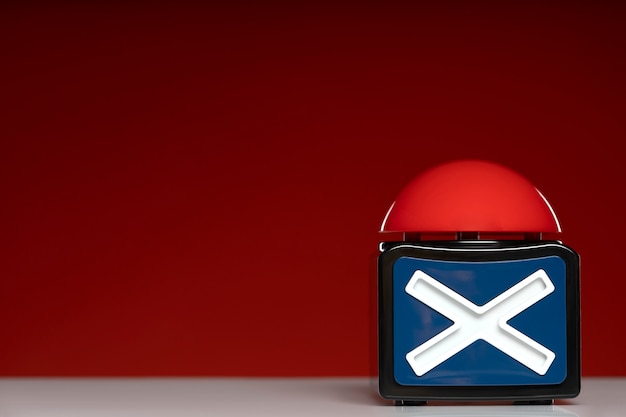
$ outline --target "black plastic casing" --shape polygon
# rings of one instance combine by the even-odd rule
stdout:
[[[580,392],[580,281],[580,262],[578,254],[570,248],[557,241],[498,241],[462,240],[453,241],[387,242],[381,244],[381,252],[378,259],[378,351],[379,393],[383,398],[410,402],[437,401],[496,401],[539,402],[562,398],[576,397]],[[393,374],[394,353],[393,316],[393,294],[392,287],[394,261],[402,257],[411,257],[446,261],[483,262],[538,258],[548,256],[558,256],[566,263],[566,276],[567,376],[562,383],[554,385],[440,386],[408,386],[397,384]]]

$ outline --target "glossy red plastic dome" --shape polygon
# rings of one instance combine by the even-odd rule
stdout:
[[[389,209],[382,223],[380,232],[483,232],[504,233],[519,232],[560,233],[561,229],[555,214],[548,202],[538,190],[524,177],[510,169],[495,163],[477,160],[462,160],[439,165],[419,175],[404,188]]]

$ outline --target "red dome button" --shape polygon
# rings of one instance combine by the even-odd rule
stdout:
[[[430,169],[413,179],[400,193],[389,209],[381,226],[381,232],[440,232],[545,233],[560,233],[561,229],[555,214],[548,202],[538,190],[525,178],[511,169],[491,162],[475,160],[462,160],[443,164]]]

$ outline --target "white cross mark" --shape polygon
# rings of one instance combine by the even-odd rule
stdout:
[[[507,324],[510,319],[553,292],[555,288],[544,270],[540,269],[482,306],[476,305],[420,270],[414,273],[405,289],[407,293],[452,320],[454,324],[408,353],[406,359],[417,376],[423,375],[477,340],[482,339],[494,346],[540,375],[545,375],[556,356],[553,352]]]

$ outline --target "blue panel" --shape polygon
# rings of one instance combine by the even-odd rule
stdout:
[[[400,385],[415,386],[468,386],[556,384],[563,382],[567,375],[566,339],[566,263],[556,255],[534,259],[485,262],[467,262],[445,261],[403,257],[397,260],[393,266],[393,306],[394,378]],[[453,324],[450,320],[405,292],[405,287],[416,270],[421,270],[475,304],[483,305],[535,272],[541,268],[545,271],[556,288],[552,293],[509,320],[508,324],[555,353],[556,357],[545,375],[538,374],[483,340],[479,340],[421,376],[415,374],[406,359],[406,354]]]

